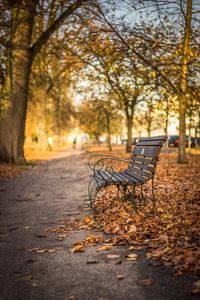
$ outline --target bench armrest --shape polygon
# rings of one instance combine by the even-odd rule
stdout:
[[[118,157],[111,156],[107,156],[103,154],[95,154],[90,157],[88,164],[91,170],[94,172],[100,171],[104,169],[106,171],[110,172],[114,172],[113,168],[110,166],[103,165],[105,160],[110,160],[122,162],[126,162],[129,163],[130,161],[129,159],[125,159]]]

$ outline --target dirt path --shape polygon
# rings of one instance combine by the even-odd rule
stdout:
[[[97,300],[162,299],[197,299],[198,297],[191,294],[192,283],[196,277],[172,277],[170,269],[160,266],[158,262],[152,262],[144,258],[145,254],[140,251],[138,260],[133,262],[124,260],[127,252],[127,247],[116,247],[108,253],[113,254],[119,254],[122,260],[117,263],[107,258],[107,252],[96,252],[96,246],[88,248],[82,253],[71,254],[70,250],[75,242],[80,240],[91,234],[100,234],[94,231],[72,230],[63,241],[58,239],[58,235],[48,232],[47,230],[75,217],[82,217],[87,213],[85,201],[87,200],[87,188],[89,172],[86,161],[80,154],[79,149],[73,152],[69,151],[62,153],[55,159],[35,167],[31,172],[22,175],[11,181],[4,183],[0,188],[0,300],[27,300],[31,299],[64,300],[68,299],[83,300]],[[154,282],[148,286],[143,286],[139,283],[144,279],[149,279]],[[117,279],[117,275],[125,275],[122,280]],[[43,252],[44,249],[50,249],[50,252]],[[97,262],[91,265],[92,260]]]

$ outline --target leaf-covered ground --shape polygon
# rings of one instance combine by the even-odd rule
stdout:
[[[14,165],[4,164],[0,164],[0,180],[4,180],[11,179],[15,177],[20,174],[22,174],[23,170],[19,167]]]
[[[194,155],[189,157],[189,163],[181,165],[176,163],[176,154],[161,154],[159,163],[157,167],[155,181],[155,193],[157,201],[157,214],[154,216],[147,216],[142,213],[131,212],[133,207],[131,203],[123,201],[122,197],[118,197],[114,202],[113,198],[116,193],[113,187],[99,195],[96,204],[97,213],[95,220],[92,215],[84,219],[79,226],[81,228],[101,227],[104,232],[114,234],[110,242],[116,244],[128,244],[132,246],[132,250],[138,250],[147,249],[147,258],[157,259],[161,260],[165,266],[173,266],[174,271],[174,275],[181,275],[184,273],[200,274],[200,155]],[[146,196],[150,196],[150,190],[147,186],[146,191]],[[116,163],[115,168],[120,167]],[[86,239],[85,244],[89,244]],[[114,153],[115,155],[120,153]]]

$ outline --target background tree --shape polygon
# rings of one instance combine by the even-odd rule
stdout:
[[[198,26],[195,26],[195,21],[197,25],[199,20],[196,14],[198,11],[198,6],[197,1],[188,0],[184,2],[180,0],[175,2],[158,0],[156,1],[125,1],[126,9],[124,15],[121,14],[117,19],[111,14],[104,13],[104,8],[98,4],[99,12],[103,17],[104,20],[122,43],[125,47],[126,51],[130,51],[140,59],[146,66],[150,66],[155,73],[155,76],[159,76],[167,86],[169,86],[179,99],[179,129],[180,141],[178,161],[183,163],[187,161],[185,150],[185,122],[186,124],[185,114],[187,106],[186,95],[186,88],[194,79],[190,71],[192,67],[191,53],[195,53],[199,42],[190,43],[191,39],[194,40]],[[131,44],[127,38],[127,32],[138,38],[140,42],[140,46]],[[139,18],[131,23],[125,22],[124,19],[134,15],[134,11],[137,11]],[[196,4],[197,10],[194,12]],[[141,52],[141,47],[145,50]]]
[[[36,56],[52,35],[63,23],[67,18],[73,14],[75,10],[79,8],[85,1],[79,0],[67,4],[67,8],[63,1],[61,3],[53,1],[57,6],[56,14],[57,18],[46,28],[36,40],[32,41],[32,35],[34,28],[35,17],[37,13],[37,1],[35,0],[26,1],[22,0],[18,0],[11,4],[5,8],[10,16],[10,32],[9,37],[10,41],[9,72],[7,72],[5,80],[10,83],[7,84],[9,97],[7,101],[6,109],[4,110],[2,118],[1,135],[0,154],[1,160],[7,162],[24,163],[25,159],[23,150],[25,126],[27,108],[30,77],[33,62]],[[43,3],[44,7],[45,12],[45,3]]]

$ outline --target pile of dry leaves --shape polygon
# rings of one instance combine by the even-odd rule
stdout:
[[[132,204],[127,202],[122,201],[120,197],[113,202],[113,198],[116,192],[113,188],[109,188],[110,190],[101,194],[96,204],[98,213],[94,219],[92,215],[86,218],[80,223],[79,228],[88,228],[101,226],[104,232],[114,234],[110,242],[116,244],[128,244],[132,246],[132,250],[136,250],[147,249],[147,258],[160,259],[167,266],[173,266],[175,275],[180,275],[184,273],[189,273],[200,274],[200,156],[198,155],[189,157],[189,163],[182,165],[176,163],[176,156],[173,154],[161,154],[160,160],[157,167],[155,181],[155,193],[157,201],[157,214],[154,216],[147,216],[141,213],[132,213]],[[80,245],[91,244],[87,240]],[[91,242],[100,242],[95,240]]]
[[[23,173],[23,170],[19,167],[14,165],[4,164],[0,164],[0,180],[11,179],[18,175]]]

